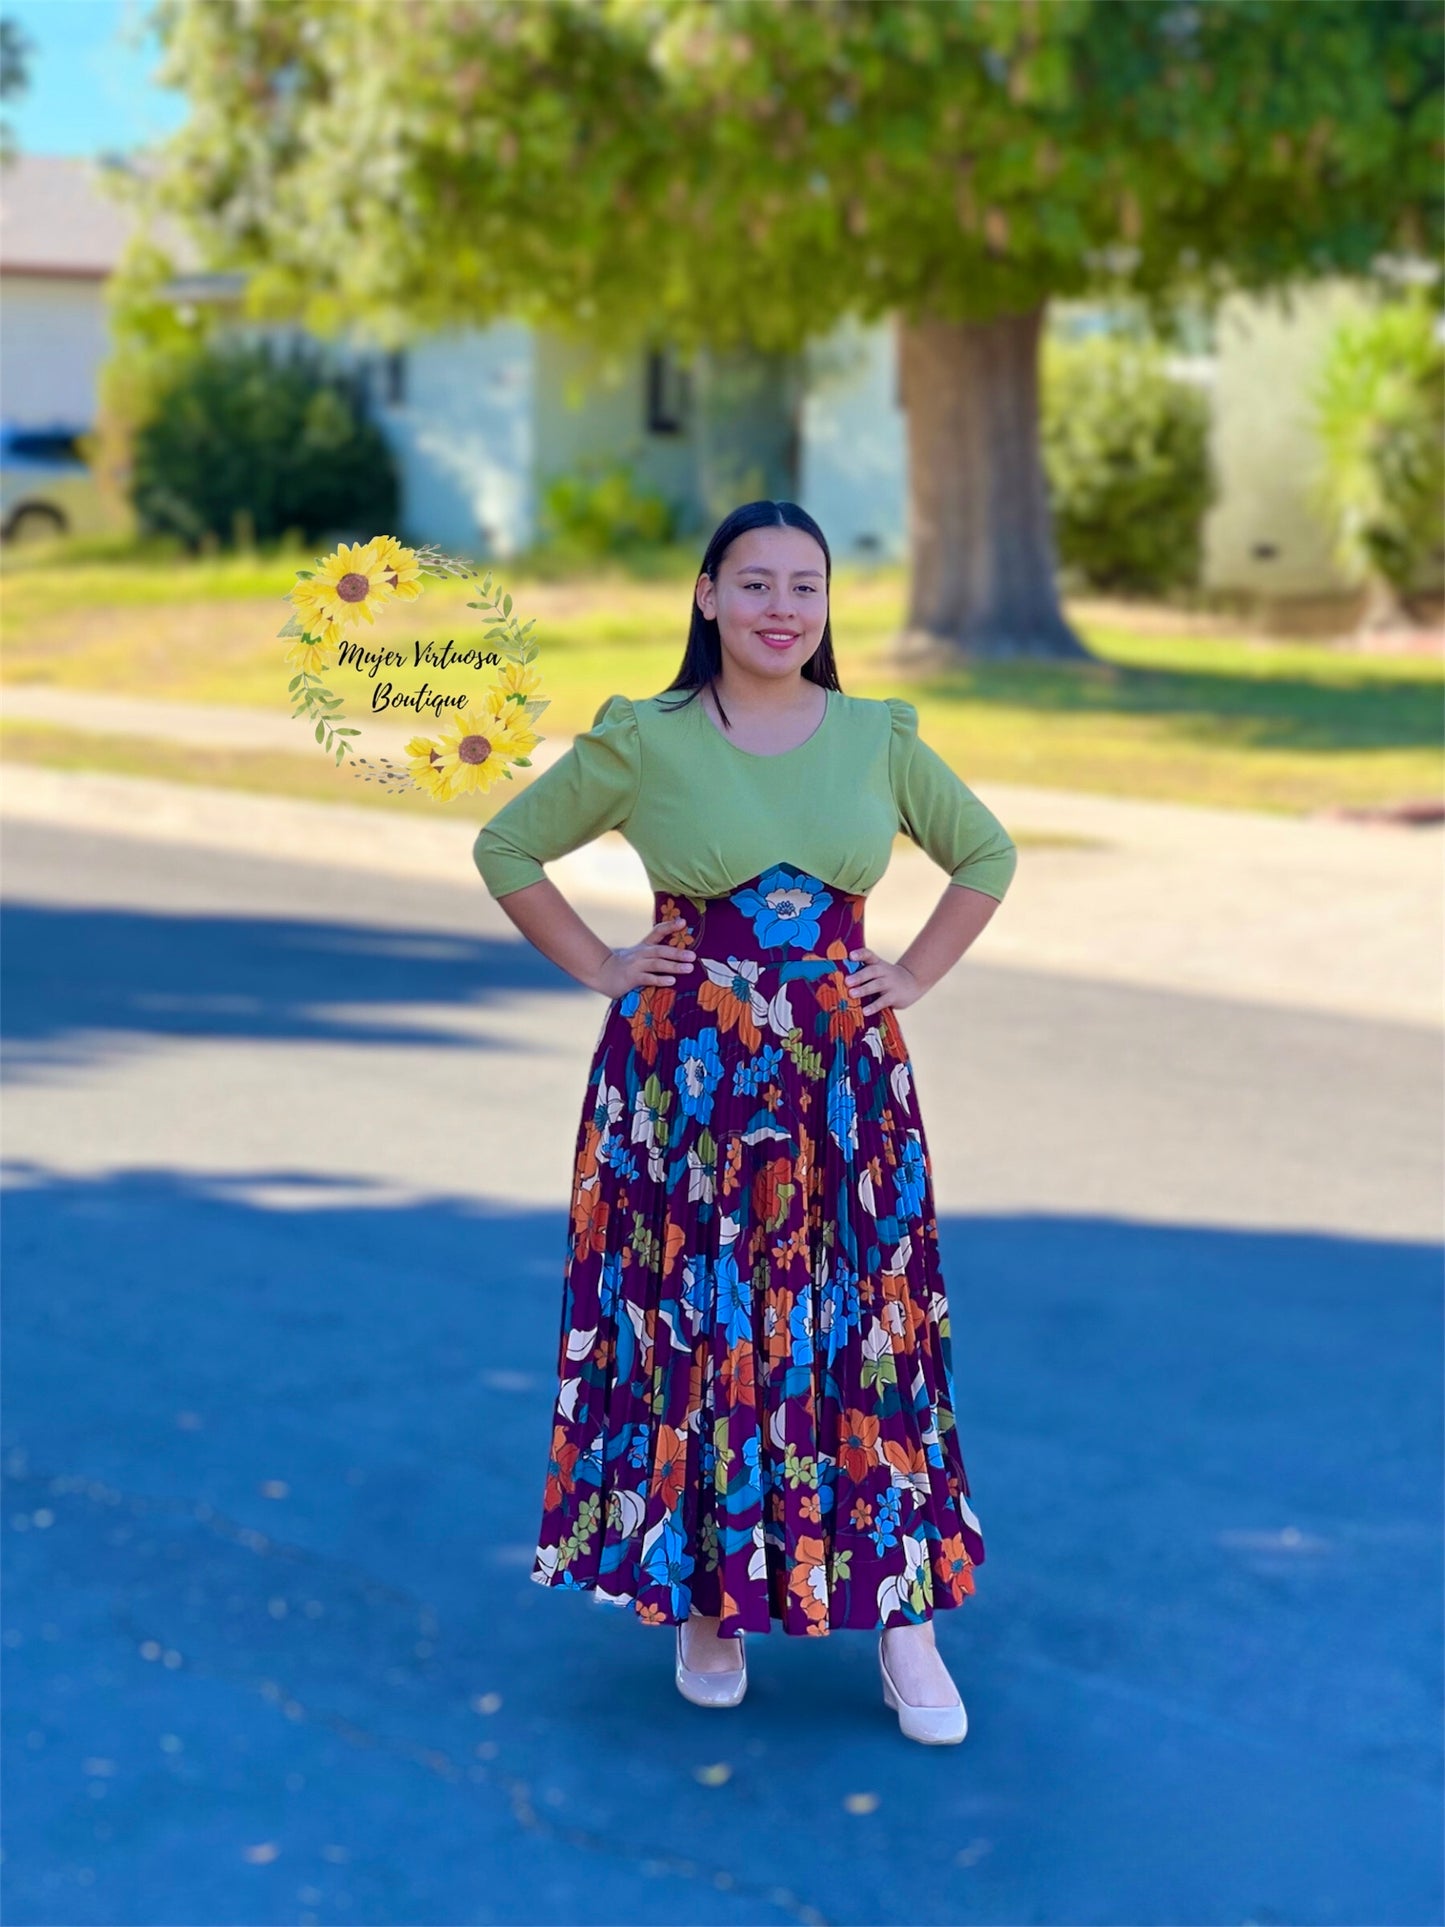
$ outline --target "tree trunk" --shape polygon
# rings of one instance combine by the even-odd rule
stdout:
[[[897,653],[902,660],[1029,657],[1097,662],[1065,618],[1055,588],[1055,550],[1039,437],[1039,347],[1045,309],[1042,304],[1030,312],[973,322],[896,318],[900,402],[907,419],[909,459],[910,602]]]

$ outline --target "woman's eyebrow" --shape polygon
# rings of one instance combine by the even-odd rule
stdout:
[[[760,574],[772,575],[775,571],[764,565],[745,565],[739,568],[738,573],[743,574]],[[822,571],[810,570],[795,570],[791,572],[794,576],[810,576],[822,579]]]

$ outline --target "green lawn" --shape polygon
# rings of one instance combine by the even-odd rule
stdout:
[[[1025,782],[1112,794],[1292,811],[1439,794],[1442,780],[1442,666],[1439,658],[1352,655],[1315,642],[1265,640],[1220,626],[1218,634],[1183,634],[1167,611],[1102,612],[1086,601],[1069,605],[1071,616],[1101,661],[1075,668],[1002,663],[911,675],[889,666],[888,643],[904,612],[902,570],[838,568],[832,587],[834,641],[844,688],[861,695],[905,694],[919,706],[924,734],[967,780]],[[284,645],[275,635],[290,614],[284,595],[311,553],[192,560],[55,545],[48,553],[15,551],[4,562],[4,680],[45,684],[83,694],[101,691],[288,710]],[[655,561],[642,575],[612,571],[554,580],[521,563],[495,568],[523,620],[534,616],[550,707],[541,722],[547,736],[583,729],[608,693],[652,694],[670,682],[682,657],[696,558],[689,553]],[[398,607],[364,639],[409,647],[414,637],[480,646],[483,619],[464,605],[476,588],[431,580],[419,601]],[[332,679],[353,714],[366,707],[365,679],[344,674]],[[274,763],[276,784],[295,758],[223,758],[248,768]],[[75,753],[96,768],[100,752],[77,735]],[[318,751],[319,794],[338,794]]]

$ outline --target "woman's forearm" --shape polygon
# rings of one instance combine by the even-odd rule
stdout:
[[[961,884],[947,884],[939,901],[923,928],[896,962],[908,969],[923,990],[929,989],[947,973],[973,943],[999,907],[999,900]]]
[[[602,964],[613,954],[611,948],[589,927],[550,879],[543,879],[494,899],[520,932],[544,955],[589,989],[598,989],[597,976]]]

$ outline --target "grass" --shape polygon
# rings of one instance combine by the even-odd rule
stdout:
[[[1292,812],[1440,794],[1443,683],[1439,658],[1350,654],[1316,641],[1261,639],[1221,621],[1213,632],[1181,634],[1174,615],[1071,602],[1070,615],[1099,660],[1085,665],[965,664],[954,670],[906,673],[889,663],[890,640],[904,617],[905,581],[900,568],[838,568],[833,577],[834,640],[844,687],[859,696],[905,695],[918,704],[924,735],[968,781],[1028,783],[1111,794]],[[63,689],[288,710],[282,627],[295,570],[316,560],[301,550],[189,559],[162,548],[80,543],[7,555],[4,568],[4,680]],[[523,620],[534,616],[550,704],[541,725],[549,737],[584,729],[609,693],[654,694],[672,679],[681,658],[696,557],[675,552],[636,570],[561,571],[528,557],[495,568]],[[422,599],[392,610],[363,640],[409,648],[415,638],[482,646],[482,613],[465,608],[476,586],[430,579]],[[208,766],[245,768],[250,788],[265,764],[292,795],[295,757],[206,754]],[[368,706],[369,686],[358,672],[339,672],[331,681],[354,718]],[[66,734],[82,767],[101,768],[101,747]],[[317,794],[336,797],[336,781],[317,751]],[[161,747],[147,743],[146,760],[157,765]]]
[[[384,788],[348,763],[339,768],[324,757],[266,751],[212,750],[141,736],[114,735],[90,738],[61,727],[0,722],[0,760],[8,765],[137,777],[326,803],[341,802],[435,818],[470,820],[479,826],[516,793],[520,784],[503,782],[487,793],[440,803],[409,788]],[[1019,847],[1095,847],[1099,839],[1064,834],[1020,831],[1014,835]],[[901,848],[909,841],[900,835],[894,842]]]

